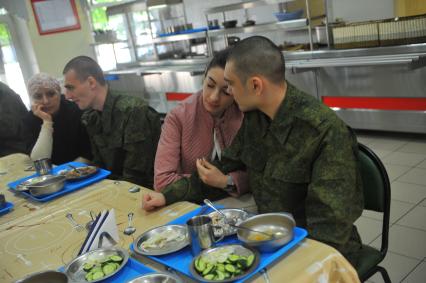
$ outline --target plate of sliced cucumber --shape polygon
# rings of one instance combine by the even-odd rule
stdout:
[[[242,245],[234,244],[229,245],[224,245],[204,250],[199,255],[195,257],[191,263],[190,269],[191,273],[197,280],[205,282],[230,282],[238,280],[253,272],[257,267],[259,263],[260,257],[259,253],[254,249]]]
[[[98,282],[106,279],[112,276],[122,269],[126,264],[129,258],[129,255],[127,251],[119,247],[111,247],[109,248],[103,248],[90,251],[76,258],[65,267],[65,273],[72,281],[81,282]]]

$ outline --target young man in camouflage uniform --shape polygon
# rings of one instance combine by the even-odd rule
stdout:
[[[28,111],[21,99],[19,95],[6,85],[0,82],[0,157],[19,152],[25,152],[25,144],[22,138],[22,123],[23,119],[28,112]]]
[[[63,70],[66,98],[72,100],[83,110],[87,110],[82,117],[83,124],[85,124],[92,144],[93,163],[112,172],[110,178],[124,180],[150,188],[153,188],[153,167],[155,155],[161,129],[160,119],[158,113],[147,105],[142,99],[135,97],[122,95],[111,91],[106,82],[100,66],[91,57],[79,56],[69,61]]]
[[[148,194],[143,201],[145,210],[182,200],[200,202],[204,198],[216,197],[227,185],[226,175],[222,174],[245,168],[248,172],[250,189],[254,197],[260,213],[273,212],[292,212],[298,225],[307,229],[310,237],[335,247],[356,266],[356,254],[361,248],[361,241],[356,228],[353,223],[360,216],[363,209],[363,197],[360,173],[357,166],[357,145],[356,138],[334,112],[314,98],[300,91],[285,81],[285,70],[284,59],[278,47],[265,37],[255,36],[241,41],[234,48],[225,66],[225,80],[229,83],[228,92],[233,95],[241,110],[245,112],[243,124],[232,145],[223,152],[221,163],[216,166],[202,159],[197,161],[198,177],[195,173],[190,179],[183,179],[165,188],[161,194]]]

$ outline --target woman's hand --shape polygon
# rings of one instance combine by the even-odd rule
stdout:
[[[43,105],[39,104],[34,104],[31,106],[32,112],[33,110],[34,115],[38,117],[44,121],[52,122],[52,116],[48,113],[44,112],[42,109]]]
[[[200,178],[204,183],[213,187],[222,188],[220,189],[226,188],[227,184],[227,176],[224,174],[216,167],[203,158],[204,159],[197,159],[196,162],[197,170]]]
[[[166,200],[163,194],[162,193],[154,192],[150,192],[143,195],[142,204],[142,209],[144,209],[146,211],[150,211],[156,208],[165,206],[166,204]]]

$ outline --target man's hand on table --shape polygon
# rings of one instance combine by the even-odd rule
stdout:
[[[162,193],[154,192],[150,192],[143,195],[142,204],[142,209],[144,209],[146,211],[150,211],[156,208],[165,206],[166,202],[166,200],[163,194]]]
[[[197,170],[200,178],[203,182],[204,183],[213,187],[224,189],[227,185],[227,176],[224,174],[216,167],[203,158],[204,159],[197,159],[196,162]]]

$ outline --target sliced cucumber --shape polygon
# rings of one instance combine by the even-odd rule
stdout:
[[[214,274],[209,274],[202,276],[207,280],[213,280],[215,276]]]
[[[98,272],[94,272],[92,276],[92,278],[93,280],[97,280],[102,278],[106,275],[101,271],[96,271]]]
[[[116,255],[112,255],[108,258],[112,261],[115,262],[122,262],[123,260],[124,259],[120,256]]]
[[[247,257],[246,266],[248,268],[253,264],[255,257],[256,256],[252,254]]]
[[[224,280],[225,278],[225,273],[219,270],[216,270],[216,273],[215,280]]]
[[[112,273],[117,269],[115,264],[113,263],[112,263],[105,265],[102,269],[104,274],[107,275],[111,274]]]
[[[213,271],[214,265],[209,263],[207,263],[207,265],[205,269],[204,269],[202,273],[203,275],[203,276],[208,274]]]
[[[231,273],[235,273],[236,269],[233,265],[229,264],[226,264],[225,266],[225,270]]]

